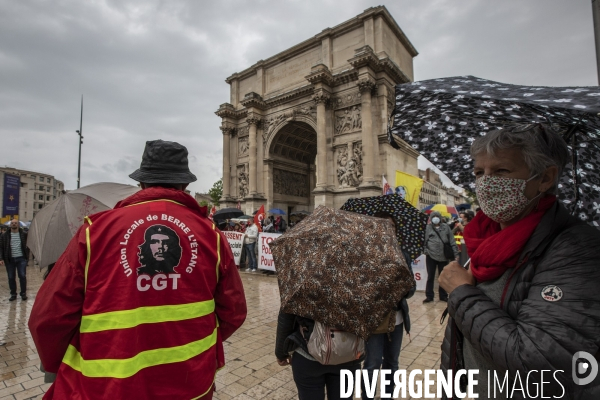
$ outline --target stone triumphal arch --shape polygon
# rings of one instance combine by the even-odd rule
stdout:
[[[385,130],[394,102],[394,85],[413,80],[413,59],[418,53],[384,6],[368,9],[356,17],[332,28],[327,28],[317,35],[229,77],[226,81],[230,86],[230,102],[221,105],[216,114],[222,118],[223,148],[223,206],[234,206],[239,202],[248,215],[263,204],[266,210],[276,207],[287,211],[310,210],[321,204],[338,208],[349,198],[381,194],[383,174],[392,181],[397,169],[417,176],[417,151],[401,142],[401,151],[394,150],[387,144]]]

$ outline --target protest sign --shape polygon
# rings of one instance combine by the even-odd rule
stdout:
[[[416,282],[416,290],[420,291],[424,291],[426,288],[427,275],[425,255],[420,255],[417,259],[413,260],[412,267]]]
[[[224,231],[223,233],[227,239],[232,251],[236,265],[240,266],[240,260],[243,247],[243,243],[244,233],[232,231]]]
[[[258,257],[258,268],[273,271],[275,271],[275,267],[272,254],[269,245],[270,241],[271,242],[281,235],[280,233],[267,233],[263,232],[259,234]]]

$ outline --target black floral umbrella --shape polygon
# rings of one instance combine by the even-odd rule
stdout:
[[[475,138],[483,136],[490,130],[501,128],[507,124],[524,123],[549,123],[562,134],[571,152],[571,160],[567,165],[559,182],[560,198],[571,212],[596,227],[600,228],[600,179],[597,171],[600,170],[600,87],[536,87],[505,84],[469,76],[444,78],[410,83],[396,86],[396,103],[388,131],[388,140],[393,147],[398,148],[397,138],[402,139],[430,161],[457,185],[474,190],[473,163],[468,151]]]
[[[428,216],[420,211],[405,200],[399,195],[395,194],[360,198],[351,198],[345,202],[341,209],[371,216],[379,212],[384,212],[389,214],[394,219],[396,227],[396,235],[400,247],[408,252],[413,260],[423,254],[425,238],[425,229],[427,224]]]

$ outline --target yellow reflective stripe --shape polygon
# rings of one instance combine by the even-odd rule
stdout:
[[[196,400],[201,398],[204,396],[213,388],[214,382],[216,378],[217,373],[223,369],[225,367],[222,367],[217,369],[213,378],[213,381],[207,391],[202,394],[199,396],[195,397],[192,399],[190,400]]]
[[[153,200],[145,201],[137,203],[131,204],[124,207],[130,207],[132,206],[145,204],[155,202],[164,201],[169,202],[183,206],[184,206],[183,204],[173,200],[167,199],[156,199],[158,200]]]
[[[215,345],[217,341],[217,328],[215,328],[212,334],[202,339],[185,345],[144,351],[130,358],[124,359],[105,359],[85,360],[73,345],[69,345],[63,360],[63,362],[86,377],[95,378],[127,378],[134,375],[143,369],[149,367],[186,361],[203,353]]]
[[[215,378],[213,378],[213,381],[209,387],[207,391],[206,391],[202,394],[199,396],[192,398],[192,400],[196,400],[201,398],[205,396],[213,387]],[[216,373],[215,376],[216,378]]]
[[[86,229],[86,249],[87,251],[85,268],[84,273],[84,293],[87,289],[88,272],[91,258],[91,248],[90,231],[90,227],[92,224],[91,220],[87,217],[85,217],[85,219],[89,224],[89,225]]]
[[[214,298],[210,300],[187,304],[170,305],[141,307],[133,309],[102,313],[82,316],[80,330],[81,333],[88,333],[111,330],[132,328],[142,324],[158,323],[187,320],[204,316],[213,313],[215,308]]]
[[[215,224],[212,224],[213,231],[215,231],[217,239],[217,258],[216,271],[216,275],[217,283],[219,280],[219,269],[221,261],[220,248],[220,234],[215,229]]]

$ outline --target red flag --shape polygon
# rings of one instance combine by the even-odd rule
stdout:
[[[384,176],[382,176],[383,182],[383,195],[393,194],[393,190],[389,184]]]
[[[254,223],[257,225],[259,233],[260,232],[262,232],[262,221],[264,220],[265,216],[265,214],[264,205],[262,205],[254,216]]]
[[[213,216],[216,212],[217,211],[215,206],[213,206],[208,217],[211,220],[213,220]]]

